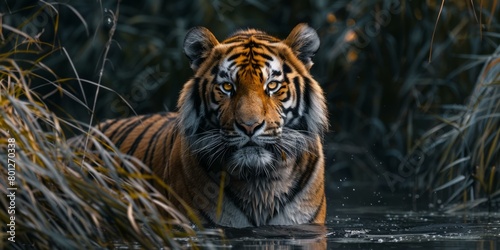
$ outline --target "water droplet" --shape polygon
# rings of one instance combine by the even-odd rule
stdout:
[[[109,16],[105,18],[105,24],[108,25],[112,25],[113,23],[113,19]]]
[[[104,9],[103,22],[103,28],[107,30],[110,30],[113,26],[115,24],[114,15],[112,11],[108,9]]]

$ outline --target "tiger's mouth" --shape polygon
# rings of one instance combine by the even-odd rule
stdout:
[[[280,155],[277,151],[277,148],[280,141],[280,138],[276,136],[265,135],[255,136],[249,136],[236,134],[236,135],[230,137],[226,137],[227,143],[225,146],[228,147],[227,153],[225,156],[225,168],[228,173],[232,175],[236,175],[242,177],[268,177],[273,175],[279,164]]]
[[[274,159],[274,156],[272,152],[264,147],[255,145],[250,145],[254,143],[250,143],[237,149],[233,152],[232,159],[233,164],[238,166],[245,167],[254,167],[258,168],[260,167],[264,167],[272,163]]]
[[[283,128],[283,133],[266,134],[258,136],[250,137],[239,135],[230,131],[226,131],[219,129],[212,129],[199,134],[195,137],[197,138],[192,141],[191,148],[198,157],[202,164],[209,168],[221,169],[226,171],[231,175],[248,179],[253,178],[266,178],[279,176],[279,171],[283,165],[283,162],[295,159],[308,146],[309,137],[305,134],[292,129]]]
[[[275,154],[264,146],[259,146],[254,143],[248,143],[242,147],[237,148],[233,151],[229,159],[226,170],[232,175],[249,176],[263,176],[261,175],[269,176],[272,171],[276,169],[276,159]]]

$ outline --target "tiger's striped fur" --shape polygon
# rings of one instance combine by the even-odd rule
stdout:
[[[313,223],[324,223],[326,210],[324,187],[324,158],[322,150],[322,136],[327,126],[326,108],[322,90],[309,73],[312,57],[319,47],[319,38],[313,29],[304,24],[298,24],[284,41],[257,30],[251,29],[238,32],[220,43],[207,28],[197,27],[189,31],[185,39],[184,50],[190,61],[195,74],[184,86],[178,102],[178,112],[158,114],[106,121],[98,126],[122,151],[135,156],[153,169],[154,173],[164,180],[180,197],[190,205],[207,224],[235,227]],[[223,193],[218,193],[222,184]],[[218,204],[222,210],[218,211]]]

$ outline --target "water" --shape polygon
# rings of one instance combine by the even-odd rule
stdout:
[[[330,217],[325,226],[305,225],[289,227],[277,227],[273,226],[256,228],[238,229],[225,229],[227,239],[223,240],[215,240],[210,245],[220,249],[372,249],[500,249],[500,214],[496,213],[458,214],[448,215],[425,212],[412,212],[392,210],[388,207],[379,207],[375,209],[366,207],[353,210],[337,210],[337,215]]]
[[[413,205],[407,195],[402,195],[373,193],[367,197],[367,190],[349,190],[351,191],[334,192],[334,196],[330,201],[327,222],[325,226],[310,225],[301,225],[289,227],[278,227],[274,226],[254,228],[236,229],[224,229],[226,239],[215,239],[209,243],[202,243],[203,247],[221,249],[429,249],[500,249],[500,213],[477,212],[467,212],[448,214],[427,210],[416,212],[410,210]],[[365,198],[352,198],[362,196],[358,194],[365,194]]]

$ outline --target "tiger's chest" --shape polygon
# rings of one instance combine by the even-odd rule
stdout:
[[[314,211],[313,210],[309,211],[302,206],[299,200],[294,201],[284,204],[277,202],[263,203],[259,204],[253,203],[248,206],[243,208],[236,204],[229,198],[225,198],[222,208],[222,212],[218,217],[216,211],[210,212],[209,217],[218,225],[238,228],[249,227],[253,227],[265,225],[289,225],[309,223],[310,214]]]
[[[217,217],[217,214],[212,214],[211,218],[219,225],[242,228],[240,227],[253,227],[265,225],[286,225],[297,224],[296,219],[283,211],[284,207],[292,205],[293,204],[283,204],[276,199],[263,202],[260,201],[262,197],[252,197],[243,202],[239,201],[239,202],[229,197],[225,197],[221,215]]]
[[[205,213],[204,217],[209,224],[215,224],[223,226],[242,228],[243,227],[253,227],[265,225],[291,225],[295,224],[308,223],[310,216],[313,211],[309,211],[303,207],[304,198],[301,193],[294,190],[295,182],[291,181],[254,181],[254,183],[238,183],[226,186],[223,193],[222,206],[216,204],[222,200],[216,199],[211,200],[212,205]],[[217,211],[220,206],[220,211]]]

